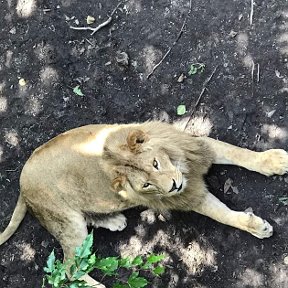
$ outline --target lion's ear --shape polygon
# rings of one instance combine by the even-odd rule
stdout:
[[[132,130],[134,131],[130,131],[127,137],[127,144],[130,151],[134,153],[138,153],[141,152],[141,145],[148,140],[147,134],[146,134],[141,130]]]
[[[111,187],[112,185],[112,189],[118,192],[119,191],[122,189],[123,189],[124,185],[125,184],[127,180],[126,176],[122,175],[117,177],[112,181]]]

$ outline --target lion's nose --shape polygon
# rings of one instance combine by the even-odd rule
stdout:
[[[173,183],[172,187],[169,192],[173,192],[176,188],[177,189],[176,181],[173,179]]]

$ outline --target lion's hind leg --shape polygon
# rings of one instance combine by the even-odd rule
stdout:
[[[211,193],[207,192],[202,201],[200,205],[192,209],[196,212],[209,217],[219,222],[248,232],[254,236],[261,239],[270,237],[273,233],[273,229],[271,225],[266,221],[250,212],[242,212],[234,211],[230,209],[223,203],[213,195]]]
[[[288,172],[288,154],[285,150],[279,149],[272,149],[262,152],[258,152],[252,151],[248,149],[242,148],[220,141],[207,137],[202,138],[205,142],[211,148],[214,153],[215,157],[214,164],[227,164],[240,166],[245,168],[249,170],[257,172],[267,176],[275,175],[282,175]]]
[[[88,234],[87,228],[87,224],[83,216],[79,213],[67,207],[66,206],[64,210],[62,206],[62,211],[60,214],[57,210],[53,210],[53,221],[51,221],[50,216],[52,213],[52,211],[42,210],[42,223],[47,229],[59,242],[63,250],[64,256],[64,262],[70,259],[73,259],[75,255],[75,251],[76,247],[80,247]],[[90,287],[105,288],[105,286],[86,274],[80,279],[85,281]],[[67,271],[69,276],[70,267],[68,264]]]

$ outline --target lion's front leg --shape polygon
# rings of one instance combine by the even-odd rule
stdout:
[[[262,152],[257,152],[242,148],[223,142],[207,137],[201,138],[206,142],[215,154],[215,164],[227,164],[240,166],[252,171],[260,173],[264,175],[269,176],[276,174],[278,175],[282,175],[288,172],[288,154],[285,150],[279,149],[272,149]]]
[[[213,195],[211,193],[207,192],[199,206],[193,208],[194,211],[209,217],[219,222],[227,225],[232,226],[250,233],[256,237],[261,239],[270,237],[273,233],[273,229],[271,225],[266,221],[250,212],[242,212],[234,211],[230,209],[223,203]]]

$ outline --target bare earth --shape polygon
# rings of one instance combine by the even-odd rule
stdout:
[[[96,17],[93,28],[106,21],[118,2],[114,0],[108,1],[42,0],[1,0],[0,5],[0,225],[0,232],[6,227],[16,203],[19,191],[18,179],[24,163],[35,148],[59,133],[71,128],[90,123],[102,123],[142,121],[150,119],[182,120],[193,112],[193,118],[199,123],[204,134],[210,131],[212,136],[239,146],[260,150],[273,147],[288,149],[288,4],[285,0],[269,1],[193,0],[172,0],[168,1],[136,0],[124,1],[114,13],[111,22],[93,35],[87,30],[73,30],[70,26],[87,26],[86,19],[88,15]],[[163,277],[151,280],[151,287],[239,288],[248,287],[288,288],[288,222],[287,207],[278,199],[288,194],[288,176],[268,178],[236,167],[218,166],[212,168],[207,178],[210,190],[230,207],[236,210],[252,209],[258,215],[270,221],[275,230],[274,236],[264,241],[194,213],[173,212],[170,219],[142,209],[127,211],[128,227],[122,232],[112,232],[101,229],[95,231],[95,250],[103,256],[144,254],[150,252],[167,252],[169,266]],[[22,288],[41,287],[44,263],[54,246],[60,258],[62,254],[59,244],[28,214],[16,234],[0,248],[0,288]],[[204,72],[189,76],[189,65],[203,62],[206,66]],[[176,111],[179,104],[185,104],[188,111],[184,116],[177,116]],[[147,80],[147,76],[171,47],[170,53]],[[128,65],[121,61],[122,51],[128,54]],[[206,88],[196,108],[193,108],[205,84]],[[72,89],[78,85],[84,95],[77,95]],[[111,287],[111,279],[102,280],[107,287]],[[185,76],[182,83],[177,81],[182,72]],[[206,81],[215,69],[213,77]]]

